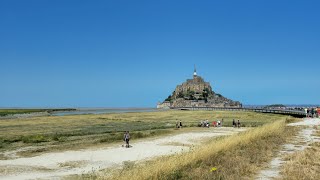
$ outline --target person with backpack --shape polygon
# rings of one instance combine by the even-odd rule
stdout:
[[[129,131],[126,131],[125,135],[124,133],[124,140],[126,144],[126,148],[129,148],[130,147],[129,143],[130,137]]]

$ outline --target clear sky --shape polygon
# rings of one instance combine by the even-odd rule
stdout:
[[[180,84],[192,76],[194,63],[197,67],[198,74],[211,83],[215,91],[229,98],[240,101],[244,104],[271,104],[275,103],[292,104],[320,104],[320,1],[271,0],[233,1],[227,0],[213,1],[163,0],[159,1],[123,0],[95,1],[67,0],[28,0],[1,0],[0,8],[0,107],[154,107],[158,101],[163,100]]]

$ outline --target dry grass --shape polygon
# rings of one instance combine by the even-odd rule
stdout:
[[[201,147],[184,154],[179,154],[167,157],[162,157],[142,165],[137,165],[132,169],[124,171],[116,171],[112,177],[107,176],[100,176],[99,179],[182,179],[243,179],[251,176],[260,168],[259,165],[261,165],[272,157],[275,148],[285,141],[285,137],[291,134],[287,132],[293,129],[285,129],[285,120],[280,120],[237,135],[221,138],[219,140],[215,140]],[[209,172],[213,167],[217,167],[217,171]]]
[[[287,162],[286,163],[282,168],[281,175],[282,173],[282,175],[281,179],[290,180],[319,180],[320,178],[320,143],[318,142],[313,144],[312,144],[310,148],[308,148],[303,151],[297,152],[287,157],[286,158]],[[320,131],[318,131],[317,136],[320,136]]]

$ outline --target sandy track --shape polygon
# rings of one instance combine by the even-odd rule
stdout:
[[[146,140],[135,142],[133,140],[132,148],[124,148],[120,145],[97,149],[90,149],[75,151],[68,151],[56,153],[48,153],[33,157],[25,158],[19,158],[8,160],[0,160],[0,179],[35,179],[39,178],[44,179],[59,179],[65,176],[79,174],[84,174],[112,167],[121,167],[124,161],[137,161],[150,159],[155,157],[188,151],[191,146],[195,146],[200,144],[201,140],[205,140],[209,138],[230,135],[247,130],[243,128],[240,129],[223,127],[221,128],[200,128],[196,131],[178,134],[179,135],[166,136],[159,138]]]
[[[309,147],[309,145],[315,142],[320,142],[319,138],[313,135],[315,131],[314,126],[320,126],[320,119],[314,118],[307,118],[302,121],[295,123],[288,124],[288,126],[303,126],[304,128],[300,130],[300,131],[297,136],[294,137],[294,141],[288,143],[283,145],[281,150],[275,158],[273,158],[268,167],[260,172],[256,179],[263,180],[267,180],[277,178],[280,176],[280,172],[281,166],[285,163],[284,156],[295,152],[304,150],[305,148]]]

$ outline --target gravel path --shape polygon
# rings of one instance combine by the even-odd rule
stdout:
[[[137,161],[149,159],[160,156],[189,151],[191,146],[199,145],[201,141],[209,138],[230,135],[247,130],[244,128],[240,128],[242,129],[222,127],[223,128],[212,128],[208,129],[204,128],[200,128],[196,131],[170,136],[166,136],[159,138],[135,142],[133,141],[132,148],[125,148],[120,145],[98,149],[90,149],[75,151],[68,151],[56,153],[49,153],[27,158],[19,158],[8,160],[0,160],[0,179],[35,179],[39,178],[44,179],[59,179],[65,176],[79,174],[84,174],[103,169],[113,167],[121,167],[125,161]]]

